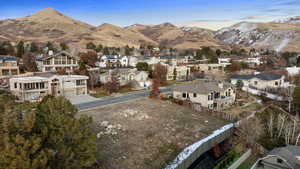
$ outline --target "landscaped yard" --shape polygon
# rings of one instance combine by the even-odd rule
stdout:
[[[187,146],[211,134],[214,130],[218,129],[227,124],[227,122],[210,115],[208,112],[196,112],[188,108],[174,104],[168,101],[154,100],[146,98],[106,106],[79,113],[91,116],[94,120],[93,127],[97,134],[98,140],[98,156],[100,161],[104,168],[109,169],[115,168],[122,169],[160,169],[166,166],[169,162],[173,161],[178,154]]]

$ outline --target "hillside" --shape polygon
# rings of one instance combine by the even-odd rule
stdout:
[[[215,35],[215,38],[227,45],[243,45],[247,47],[270,49],[280,52],[283,51],[300,51],[300,28],[298,24],[282,23],[260,23],[242,22],[230,27],[219,30]]]
[[[126,29],[139,32],[155,41],[161,45],[164,46],[169,46],[181,49],[196,48],[198,48],[202,46],[211,46],[215,47],[220,46],[218,42],[214,39],[214,35],[213,31],[208,30],[199,28],[186,28],[184,27],[180,28],[170,23],[165,23],[161,24],[152,26],[142,25],[133,25],[126,28]]]
[[[116,26],[105,24],[99,27],[95,27],[85,23],[73,19],[51,8],[48,8],[26,17],[21,18],[4,20],[0,21],[0,39],[7,40],[16,41],[23,40],[28,41],[45,42],[49,41],[60,42],[66,42],[75,45],[79,47],[84,47],[85,44],[89,42],[93,42],[97,44],[102,44],[108,46],[123,46],[127,45],[136,47],[140,45],[140,43],[150,43],[155,44],[157,43],[137,32],[132,32]]]

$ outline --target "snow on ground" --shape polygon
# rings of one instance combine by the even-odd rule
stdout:
[[[243,23],[238,25],[234,28],[236,29],[243,33],[249,32],[252,31],[257,28],[257,25],[253,24],[245,23]]]
[[[278,47],[275,48],[276,53],[277,52],[280,52],[287,46],[290,41],[291,40],[287,37],[285,37],[281,42]]]
[[[185,160],[194,152],[198,149],[201,145],[217,136],[234,127],[234,124],[231,123],[231,124],[226,125],[223,127],[217,130],[215,130],[212,134],[205,138],[199,141],[184,149],[176,158],[173,163],[167,166],[166,169],[176,169],[178,165],[182,163]]]

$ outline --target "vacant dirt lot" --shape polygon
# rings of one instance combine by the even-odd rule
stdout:
[[[82,114],[86,114],[93,117],[94,121],[93,127],[97,133],[99,153],[98,156],[104,168],[109,169],[161,169],[169,162],[173,160],[185,147],[205,137],[215,130],[225,125],[226,122],[210,115],[206,112],[196,112],[188,108],[171,103],[168,101],[152,100],[145,98],[137,100],[107,106],[92,110],[81,112]]]

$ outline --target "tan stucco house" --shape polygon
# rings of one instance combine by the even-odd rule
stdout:
[[[173,96],[175,99],[192,101],[190,102],[195,103],[201,104],[201,106],[209,109],[220,110],[230,106],[235,102],[236,98],[236,91],[235,86],[231,84],[226,82],[210,81],[206,81],[205,80],[201,81],[187,84],[176,85],[173,89]]]
[[[8,56],[0,56],[0,77],[7,77],[15,75],[18,75],[19,73],[18,59],[16,57]]]
[[[87,76],[73,75],[62,75],[46,74],[44,75],[24,77],[12,78],[10,80],[10,92],[14,95],[21,101],[26,101],[33,102],[40,101],[43,97],[47,95],[60,96],[65,96],[86,95],[87,93],[87,82],[88,78]]]

